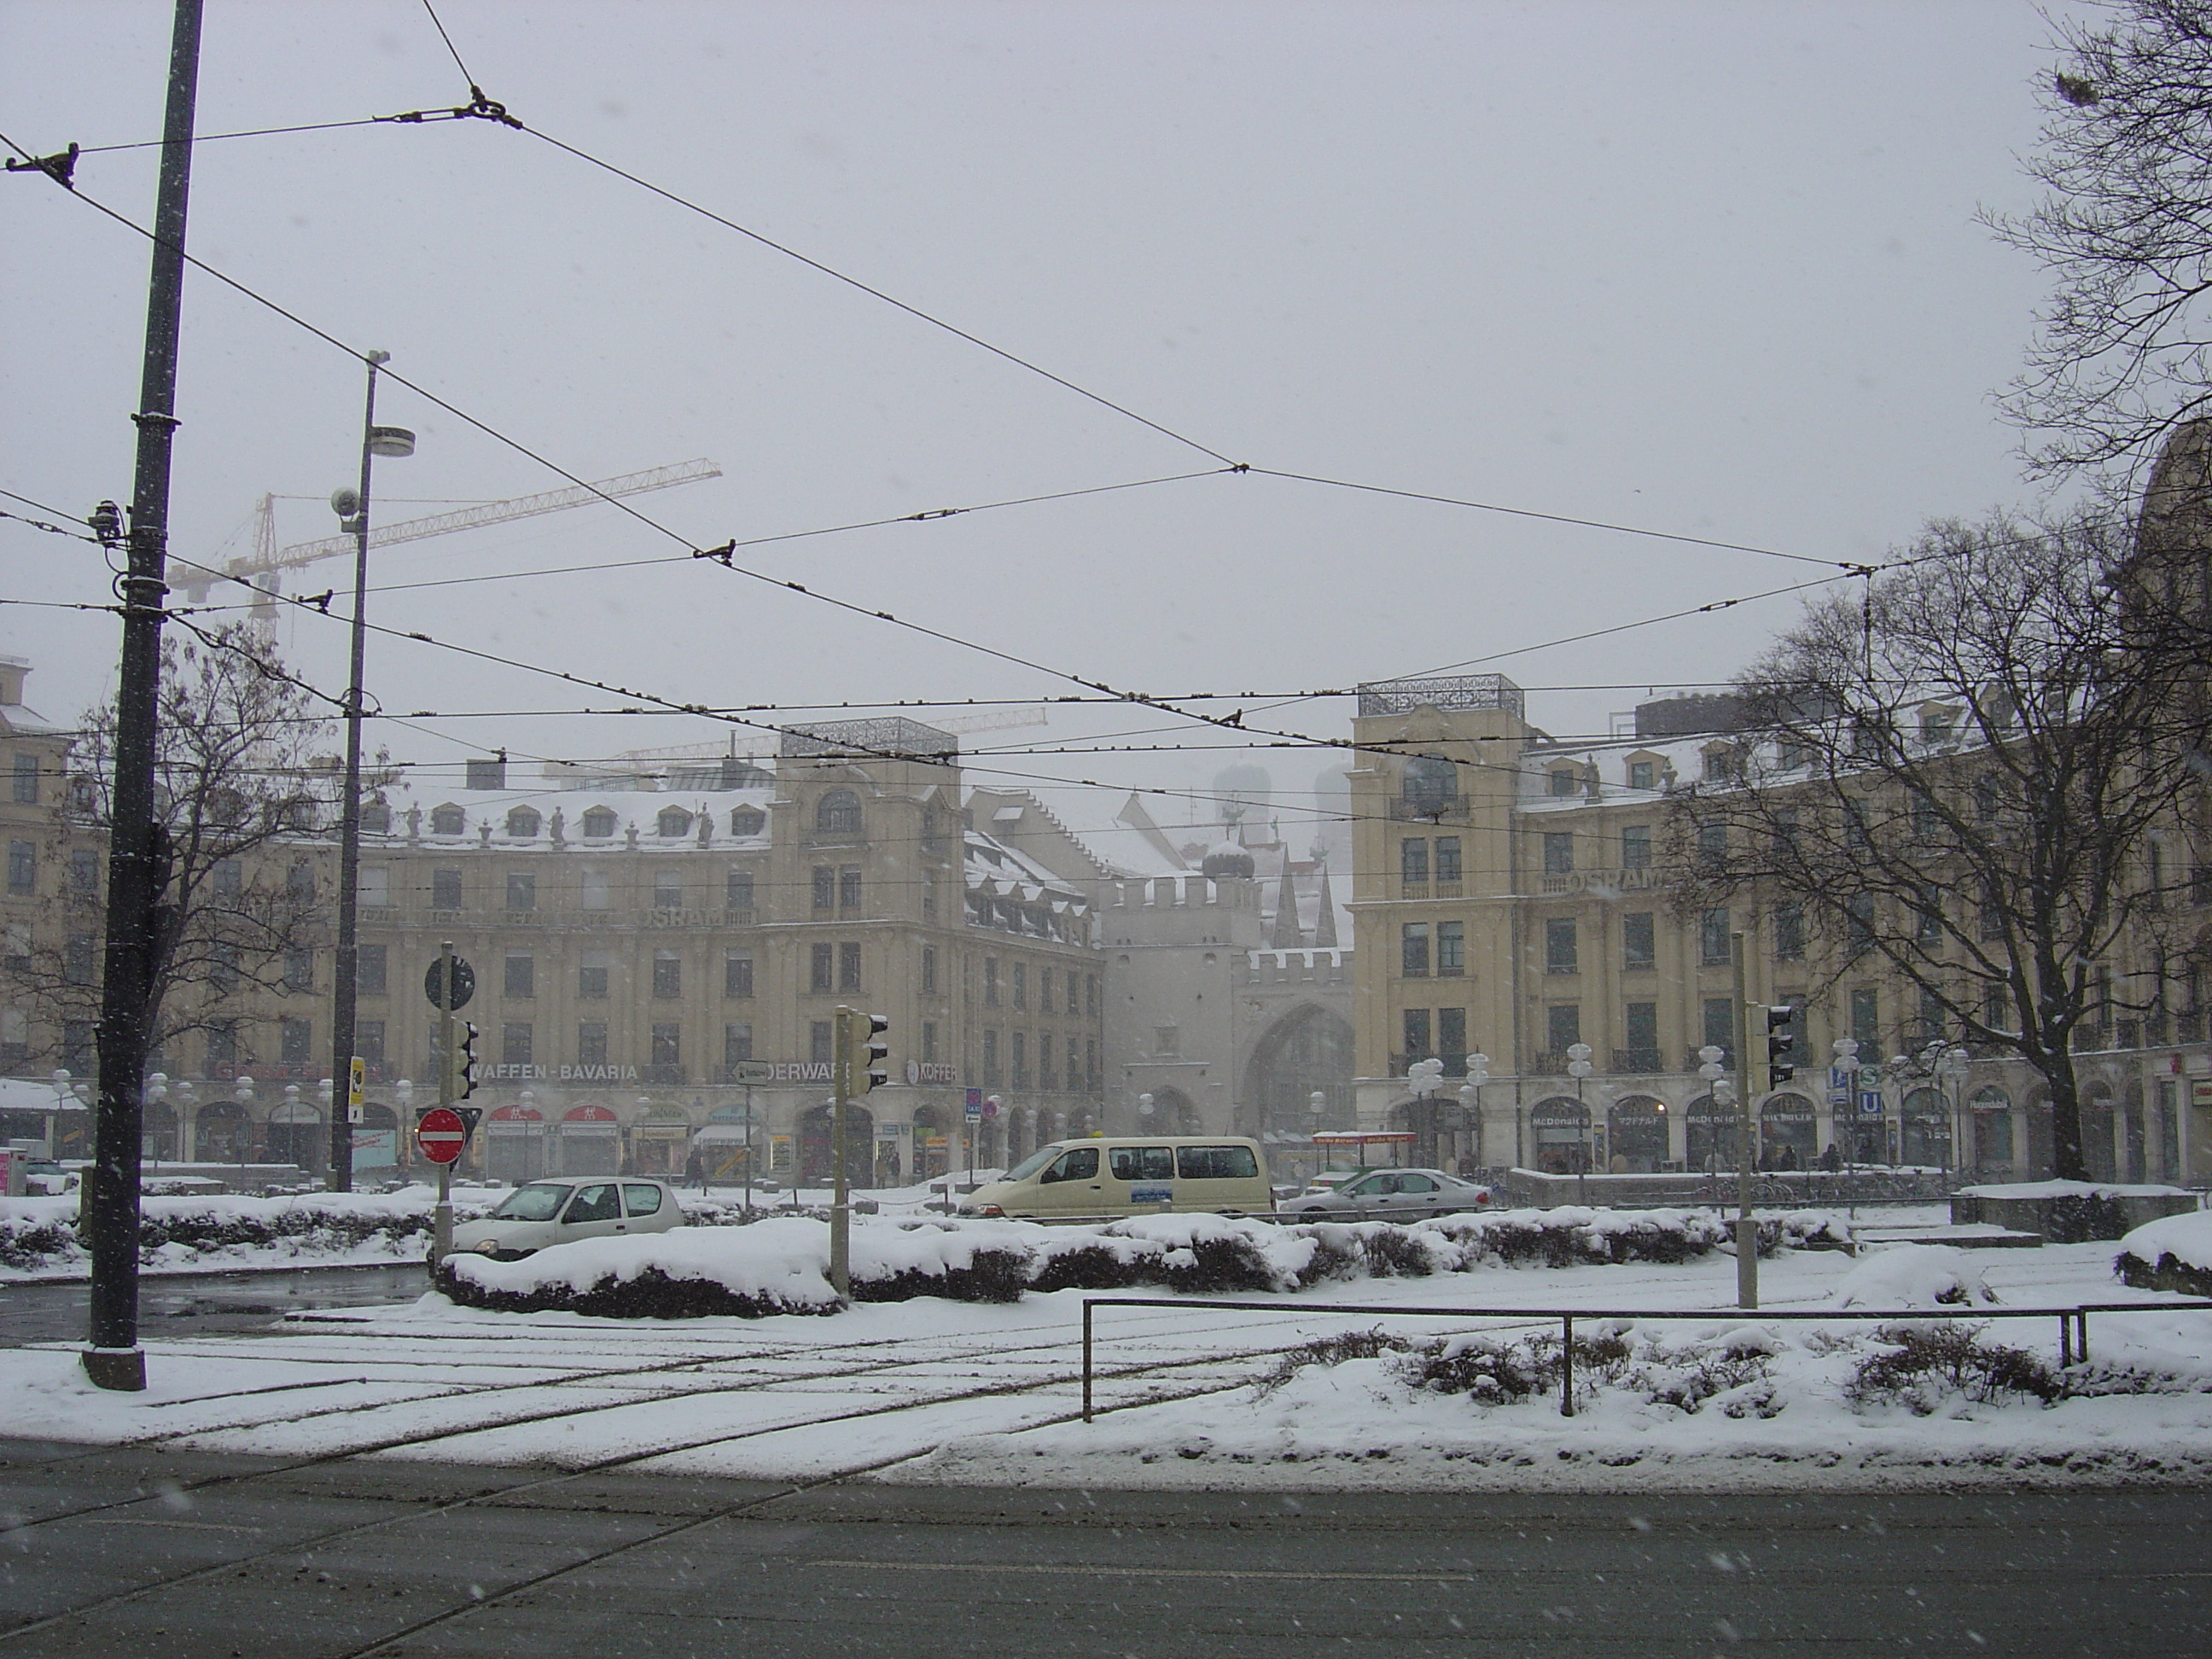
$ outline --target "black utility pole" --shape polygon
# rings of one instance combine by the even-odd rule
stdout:
[[[143,1075],[149,1043],[160,903],[168,879],[167,842],[155,821],[155,751],[174,398],[203,0],[177,0],[155,216],[134,482],[118,676],[104,982],[97,1042],[100,1077],[94,1161],[82,1206],[92,1256],[89,1343],[82,1361],[91,1381],[106,1389],[138,1390],[145,1387],[143,1355],[137,1340],[137,1271]]]

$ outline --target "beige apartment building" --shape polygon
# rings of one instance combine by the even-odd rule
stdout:
[[[1354,737],[1369,750],[1352,774],[1358,1119],[1364,1128],[1417,1132],[1423,1159],[1566,1172],[1732,1169],[1740,1107],[1718,1108],[1698,1068],[1701,1047],[1735,1047],[1730,933],[1745,936],[1748,1001],[1805,1004],[1797,1074],[1784,1089],[1757,1088],[1751,1101],[1761,1160],[1806,1167],[1832,1146],[1850,1162],[1948,1167],[2004,1179],[2049,1172],[2049,1112],[2035,1074],[2016,1060],[1977,1054],[1962,1073],[1935,1072],[1914,1059],[1944,1034],[1908,990],[1868,963],[1836,978],[1814,970],[1802,923],[1787,906],[1741,902],[1733,910],[1682,911],[1668,890],[1668,821],[1686,784],[1729,776],[1736,750],[1720,699],[1680,698],[1644,705],[1631,734],[1598,744],[1559,744],[1528,720],[1522,690],[1500,675],[1413,679],[1362,686]],[[2086,1035],[2084,1129],[2091,1171],[2107,1180],[2212,1179],[2212,1062],[2193,976],[2168,1015],[2113,1020]],[[1433,1055],[1444,1065],[1442,1091],[1417,1099],[1405,1081],[1411,1063]],[[2181,885],[2174,902],[2212,911],[2212,882]],[[1836,1040],[1855,1040],[1860,1066],[1836,1066]],[[1570,1074],[1577,1045],[1588,1045],[1588,1075]],[[1487,1080],[1469,1079],[1468,1055],[1487,1059]]]

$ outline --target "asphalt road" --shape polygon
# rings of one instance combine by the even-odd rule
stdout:
[[[2143,1656],[2201,1652],[2212,1603],[2212,1493],[2176,1492],[1756,1498],[1136,1494],[788,1486],[629,1474],[580,1477],[383,1461],[283,1466],[267,1461],[0,1441],[0,1656],[160,1654],[165,1659],[339,1659],[345,1656],[853,1656],[1048,1655],[1056,1659],[1321,1655],[1699,1656],[1735,1651]]]
[[[141,1334],[149,1340],[264,1328],[295,1310],[409,1302],[428,1289],[425,1269],[419,1263],[184,1276],[143,1276],[140,1280]],[[0,1282],[0,1347],[54,1341],[82,1341],[88,1334],[88,1284]]]

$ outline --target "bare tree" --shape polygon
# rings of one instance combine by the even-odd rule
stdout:
[[[264,994],[284,995],[308,988],[301,967],[328,926],[314,858],[316,833],[334,820],[340,778],[323,748],[330,736],[320,699],[283,666],[264,632],[235,623],[164,641],[157,757],[158,836],[169,860],[155,935],[149,1026],[157,1048],[191,1030],[222,1028]],[[98,862],[88,856],[72,864],[58,943],[35,951],[27,970],[31,989],[52,1024],[89,1024],[100,1011]],[[112,706],[88,713],[75,754],[65,809],[75,833],[103,840],[108,820],[114,716]]]
[[[2029,461],[2040,472],[2121,465],[2131,476],[2177,422],[2212,411],[2212,0],[2121,0],[2116,20],[2100,27],[2078,19],[2056,19],[2060,63],[2045,93],[2041,144],[2026,165],[2049,191],[2028,214],[1983,216],[2002,240],[2035,256],[2055,276],[2057,290],[2044,311],[2027,370],[2013,386],[2007,411],[2030,430]]]
[[[2130,532],[2097,519],[2036,526],[1997,515],[1984,523],[1935,526],[1899,572],[1823,599],[1738,682],[1747,718],[1725,779],[1686,791],[1673,825],[1683,905],[1710,905],[1738,895],[1772,906],[1782,933],[1802,945],[1816,996],[1860,974],[1916,995],[1926,1032],[2023,1058],[2049,1085],[2057,1173],[2086,1178],[2075,1048],[2118,1008],[2159,1005],[2170,902],[2185,873],[2161,845],[2192,791],[2199,658],[2166,637],[2158,614],[2121,601],[2133,549]]]

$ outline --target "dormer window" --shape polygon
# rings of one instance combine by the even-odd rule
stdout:
[[[820,799],[816,811],[817,833],[857,836],[863,830],[860,802],[853,792],[841,789],[830,792]]]
[[[381,802],[371,802],[362,805],[359,814],[360,830],[366,834],[378,835],[389,834],[391,827],[391,811],[388,805]]]
[[[1953,742],[1956,737],[1959,723],[1959,709],[1948,704],[1924,704],[1920,711],[1919,736],[1923,745],[1933,747]]]
[[[1547,775],[1547,793],[1553,797],[1566,797],[1574,795],[1577,791],[1579,785],[1576,769],[1571,766],[1559,766],[1550,769]]]
[[[318,814],[317,805],[313,799],[302,797],[295,799],[286,804],[284,817],[285,828],[293,831],[311,832],[317,827]]]
[[[457,805],[443,804],[432,808],[431,828],[433,834],[440,836],[459,836],[465,832],[465,817],[463,809]]]
[[[1738,776],[1740,769],[1740,757],[1735,747],[1728,744],[1716,744],[1703,750],[1703,775],[1706,781],[1732,781]]]
[[[733,836],[748,837],[761,835],[766,825],[766,816],[761,810],[752,807],[738,807],[730,813],[730,832]]]
[[[506,818],[506,833],[510,838],[522,840],[533,838],[538,835],[541,824],[540,814],[527,806],[518,806],[510,810]]]
[[[1419,757],[1407,760],[1401,777],[1401,797],[1407,808],[1422,814],[1440,812],[1457,798],[1456,767],[1449,761],[1437,757]]]
[[[589,839],[602,839],[611,837],[616,832],[617,824],[617,815],[609,808],[596,806],[586,811],[580,819],[582,834]]]
[[[1639,790],[1651,790],[1656,787],[1656,762],[1649,759],[1630,760],[1627,766],[1627,781],[1631,788]]]
[[[678,807],[668,807],[660,811],[656,820],[657,834],[664,838],[676,838],[685,835],[691,826],[692,815],[684,809]]]

